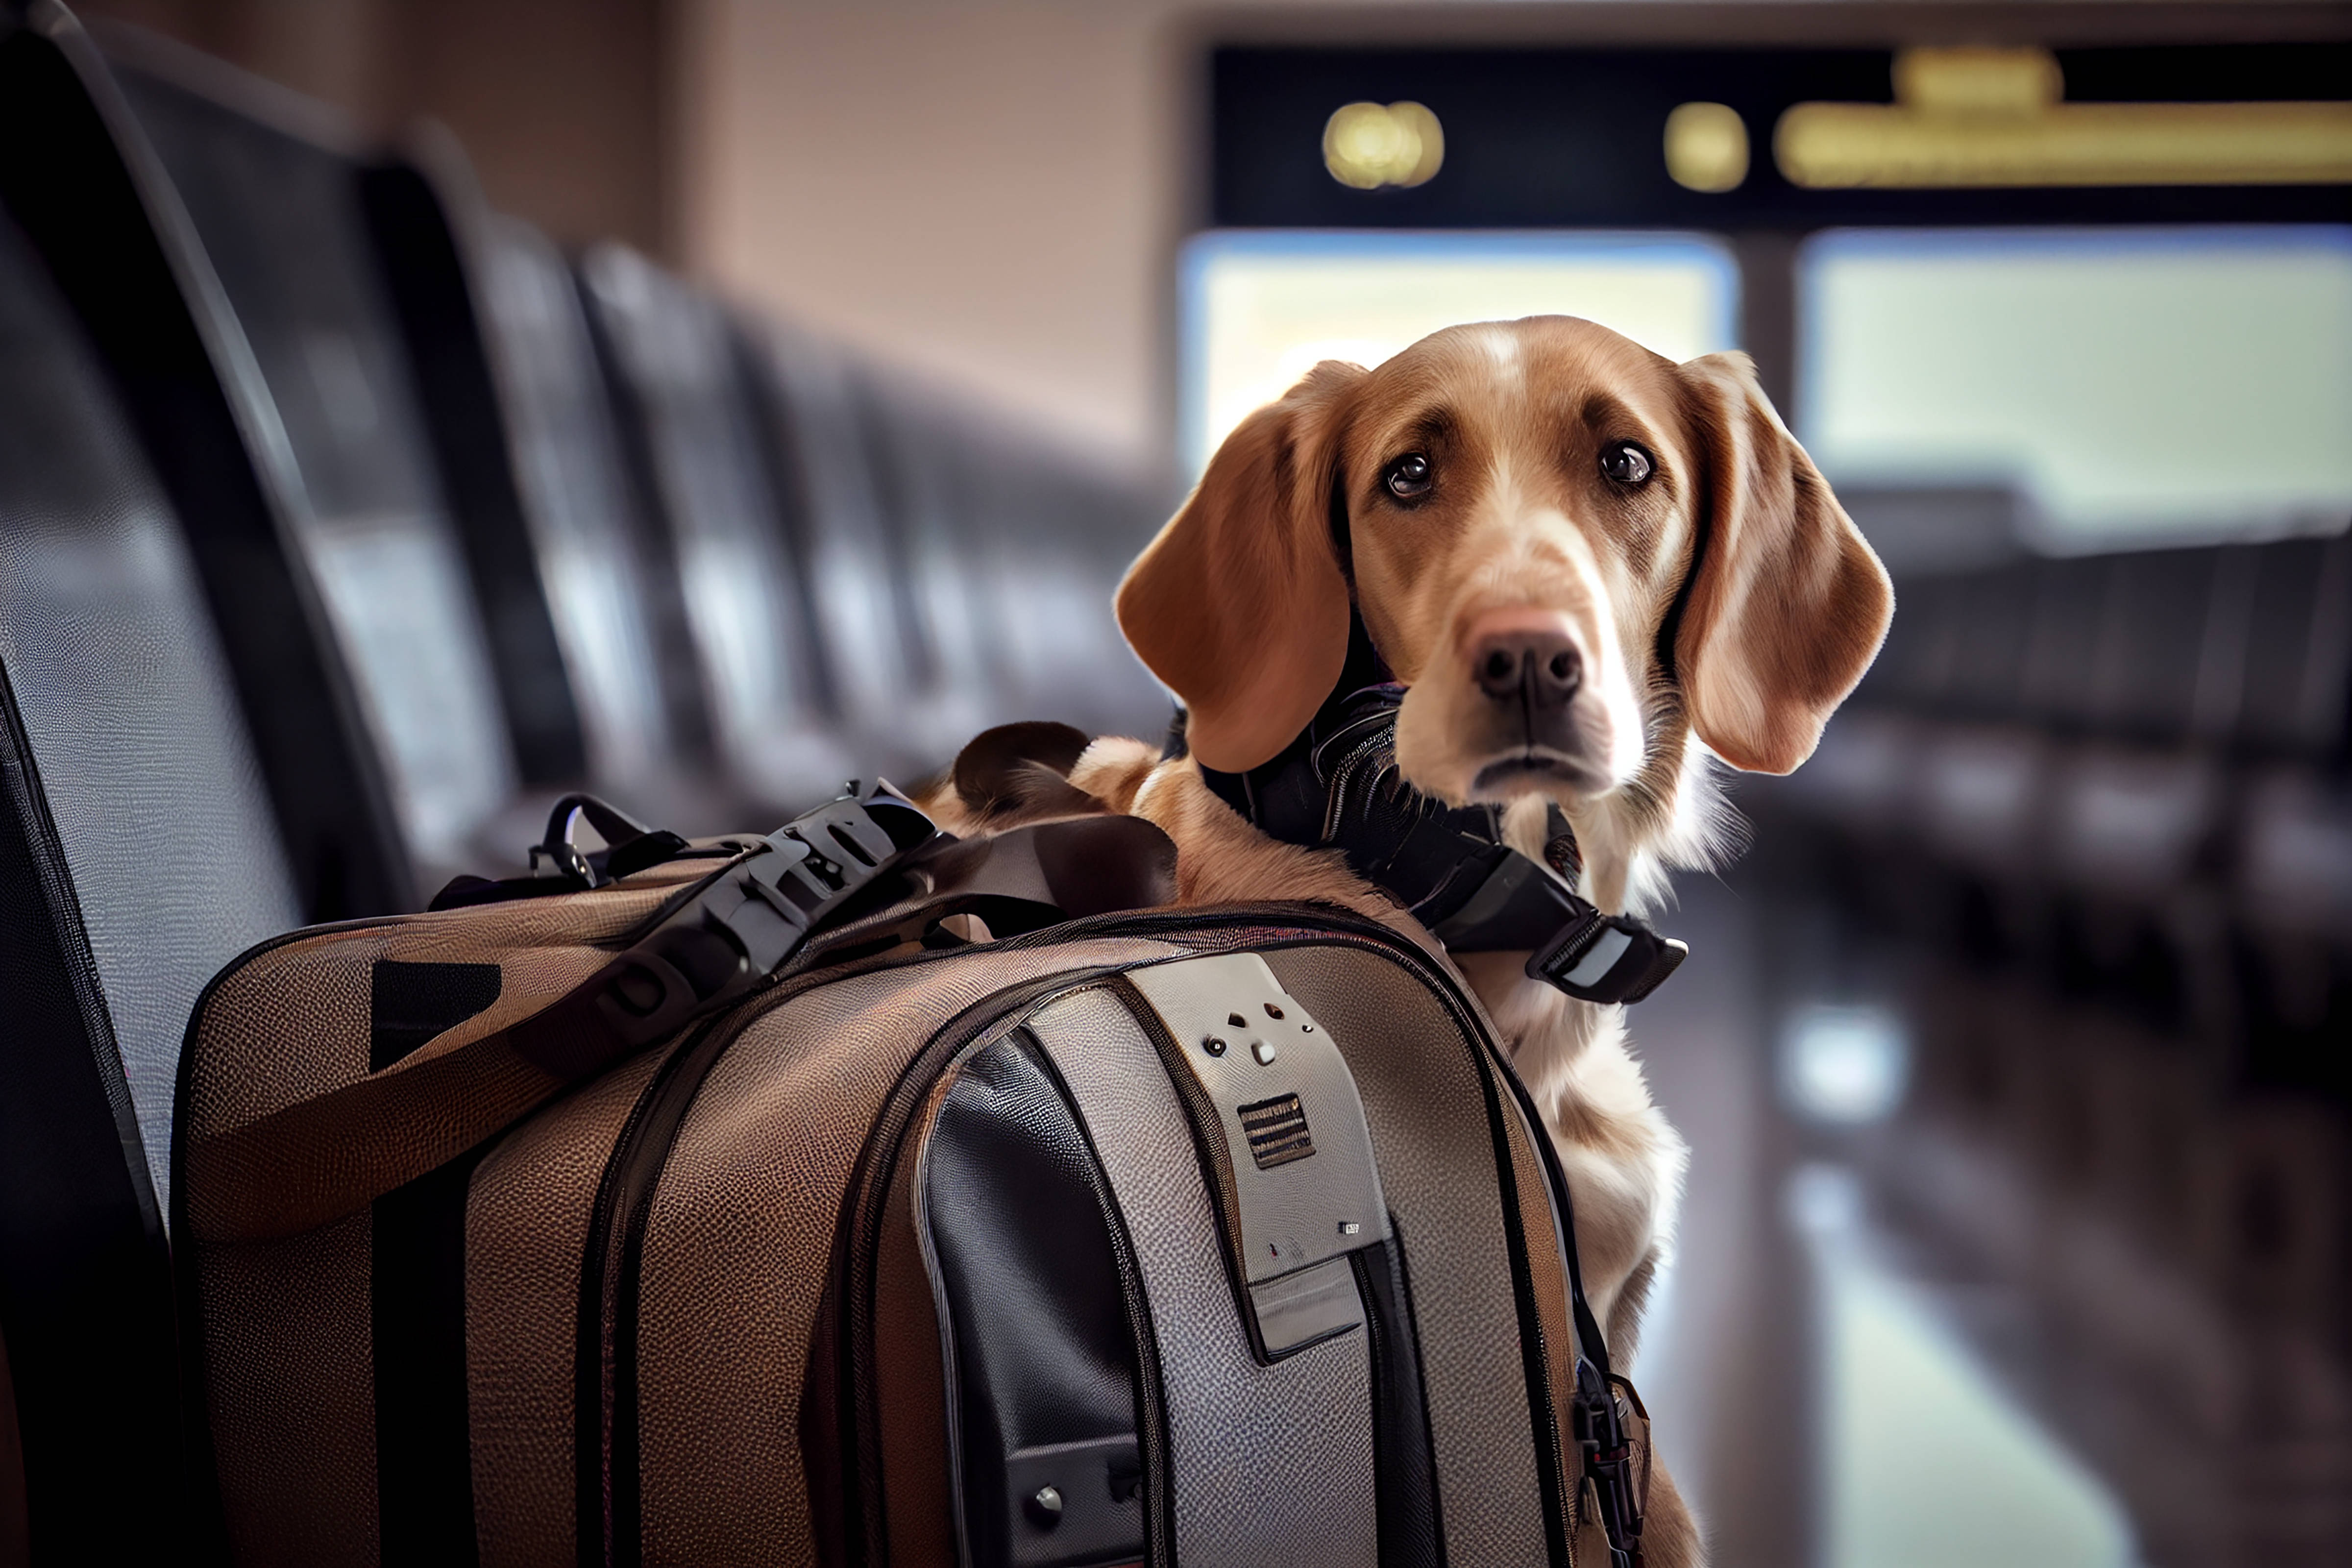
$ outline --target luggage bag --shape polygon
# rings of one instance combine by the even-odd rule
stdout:
[[[882,785],[765,836],[686,843],[581,798],[562,803],[527,880],[452,885],[431,912],[299,931],[246,954],[216,978],[195,1011],[183,1060],[173,1194],[176,1266],[191,1339],[191,1419],[217,1486],[217,1542],[236,1563],[1531,1564],[1637,1562],[1647,1426],[1582,1308],[1564,1181],[1540,1126],[1476,1007],[1444,964],[1400,931],[1319,904],[1171,910],[1172,846],[1136,818],[1079,818],[958,843]],[[572,827],[585,814],[610,847],[583,854]]]

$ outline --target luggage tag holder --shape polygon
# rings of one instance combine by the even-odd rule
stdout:
[[[1126,976],[1166,1029],[1162,1054],[1220,1192],[1221,1225],[1253,1352],[1265,1364],[1362,1326],[1365,1310],[1349,1255],[1391,1237],[1361,1099],[1340,1051],[1256,953],[1201,956],[1133,970]]]

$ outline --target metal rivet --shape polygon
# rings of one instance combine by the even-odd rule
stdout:
[[[1285,1015],[1282,1009],[1275,1004],[1269,1002],[1264,1005],[1265,1011],[1269,1017],[1277,1020],[1284,1018]]]
[[[1312,1034],[1314,1031],[1314,1026],[1310,1023],[1302,1023],[1302,1033]]]
[[[1024,1500],[1024,1510],[1033,1522],[1042,1529],[1051,1530],[1060,1522],[1065,1510],[1065,1499],[1055,1487],[1049,1485],[1040,1488]]]
[[[1253,1056],[1261,1066],[1270,1066],[1276,1061],[1277,1054],[1276,1048],[1271,1042],[1260,1040],[1252,1042],[1251,1047]]]
[[[1204,1037],[1202,1043],[1205,1052],[1213,1058],[1223,1057],[1228,1048],[1227,1042],[1221,1037],[1212,1035]]]

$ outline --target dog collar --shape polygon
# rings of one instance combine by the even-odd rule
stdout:
[[[1578,999],[1603,1004],[1637,1002],[1655,989],[1687,956],[1687,947],[1630,916],[1606,914],[1575,893],[1561,873],[1573,868],[1573,837],[1556,805],[1548,866],[1513,849],[1503,840],[1499,808],[1485,805],[1454,809],[1406,784],[1394,759],[1394,726],[1404,689],[1361,664],[1353,650],[1339,688],[1290,746],[1263,765],[1237,774],[1201,767],[1208,786],[1244,818],[1284,843],[1342,851],[1353,871],[1391,893],[1452,952],[1531,951],[1526,972]]]

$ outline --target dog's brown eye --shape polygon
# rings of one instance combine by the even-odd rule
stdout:
[[[1646,450],[1633,442],[1620,442],[1604,448],[1601,458],[1601,465],[1605,474],[1613,481],[1629,486],[1638,486],[1647,481],[1654,470],[1654,460]]]
[[[1415,500],[1426,494],[1433,486],[1433,468],[1424,455],[1414,453],[1397,458],[1384,470],[1383,484],[1391,495],[1401,500]]]

